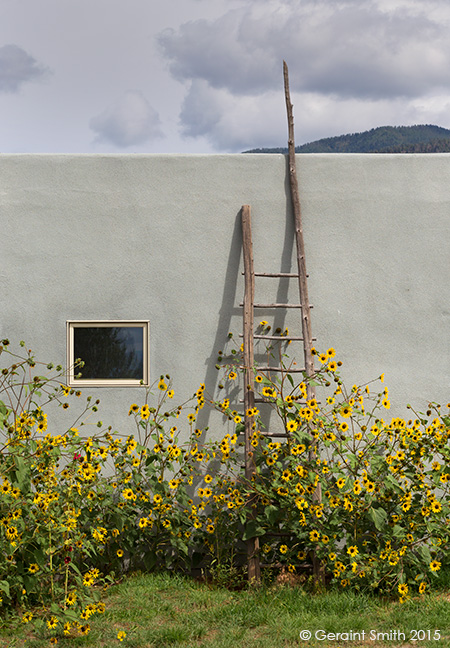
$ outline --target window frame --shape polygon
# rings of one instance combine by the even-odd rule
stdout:
[[[74,388],[97,387],[148,387],[150,383],[150,362],[149,358],[150,346],[149,340],[150,324],[149,320],[66,320],[66,349],[67,371],[67,385]],[[106,328],[111,327],[142,327],[143,331],[143,379],[127,379],[123,378],[105,379],[75,379],[74,364],[75,360],[74,351],[74,332],[75,328],[88,328],[90,327]]]

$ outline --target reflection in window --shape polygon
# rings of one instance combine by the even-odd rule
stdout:
[[[69,384],[103,384],[107,385],[121,384],[126,385],[143,383],[148,385],[148,323],[131,322],[126,324],[122,322],[107,323],[99,322],[69,322],[68,327],[68,363],[70,367],[78,357],[84,362],[84,366],[69,370]]]

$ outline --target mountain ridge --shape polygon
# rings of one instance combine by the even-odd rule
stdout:
[[[450,130],[436,125],[427,124],[423,125],[403,126],[389,126],[377,127],[364,132],[353,133],[321,139],[301,145],[295,147],[296,153],[425,153],[450,152]],[[242,153],[287,153],[288,147],[277,147],[273,148],[260,148],[248,150]]]

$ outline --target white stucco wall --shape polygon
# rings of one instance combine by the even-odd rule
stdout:
[[[229,330],[240,332],[242,325],[240,303],[243,293],[240,212],[242,204],[251,204],[256,271],[296,271],[286,161],[280,155],[138,156],[5,155],[0,157],[0,336],[16,341],[23,339],[45,361],[65,362],[65,324],[68,319],[150,319],[151,377],[170,372],[180,399],[192,393],[203,380],[211,393],[217,382],[216,358]],[[352,382],[370,380],[384,371],[395,413],[407,401],[422,407],[430,399],[449,402],[450,346],[450,255],[450,157],[446,155],[303,155],[297,157],[314,331],[320,350],[334,345],[343,364],[343,376]],[[141,401],[140,389],[98,389],[102,402],[102,419],[121,429],[128,425],[128,404]],[[273,280],[257,280],[257,299],[285,299],[288,283]],[[298,331],[295,312],[286,317],[278,311],[276,323]],[[295,281],[289,291],[290,301],[299,301]],[[275,320],[270,313],[257,313],[257,319]]]

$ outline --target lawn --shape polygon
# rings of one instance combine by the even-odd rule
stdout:
[[[450,596],[446,587],[423,597],[413,598],[403,604],[345,590],[314,594],[299,587],[279,586],[265,587],[258,590],[229,591],[175,575],[138,573],[126,578],[120,583],[110,588],[105,599],[106,612],[90,619],[91,630],[88,636],[80,638],[60,637],[57,645],[71,648],[76,646],[103,647],[116,645],[126,648],[207,648],[285,648],[293,646],[336,648],[344,646],[396,647],[431,646],[450,648]],[[0,634],[0,648],[38,648],[51,646],[50,637],[34,637],[28,626],[15,621],[3,624]],[[311,638],[300,638],[301,631],[311,631]],[[127,633],[122,642],[117,639],[118,632]],[[338,637],[329,634],[348,633]]]

